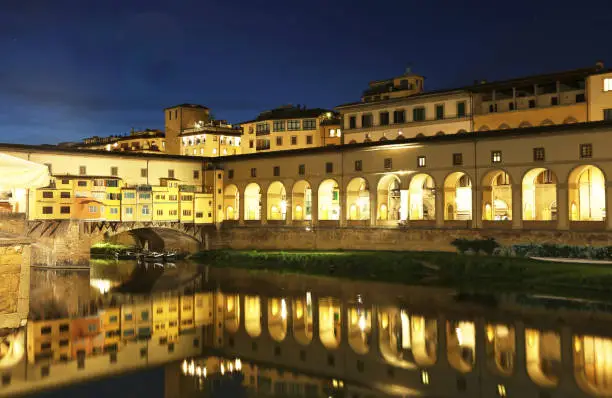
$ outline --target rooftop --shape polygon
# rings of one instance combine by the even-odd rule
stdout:
[[[321,108],[308,108],[299,105],[295,106],[291,105],[288,105],[280,107],[274,109],[262,112],[258,115],[256,119],[239,123],[242,124],[260,121],[290,119],[313,118],[319,117],[323,114],[334,111]]]
[[[181,104],[165,108],[163,109],[165,110],[177,108],[189,108],[206,109],[210,109],[207,107],[202,105],[196,104],[182,103],[184,104]]]

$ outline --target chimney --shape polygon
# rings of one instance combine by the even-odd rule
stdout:
[[[595,67],[597,71],[604,69],[604,62],[602,60],[599,60],[595,63]]]

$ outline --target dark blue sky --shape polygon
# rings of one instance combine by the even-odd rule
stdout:
[[[599,58],[612,67],[612,0],[575,1],[546,0],[514,1],[398,0],[259,1],[203,0],[194,1],[66,0],[1,0],[0,5],[0,142],[45,143],[80,139],[87,136],[127,133],[132,128],[163,128],[162,108],[186,101],[210,106],[215,117],[235,122],[251,119],[259,112],[285,103],[304,104],[310,107],[329,107],[358,99],[368,81],[399,75],[409,63],[413,71],[426,75],[426,89],[448,88],[468,84],[475,79],[497,79],[592,65]]]

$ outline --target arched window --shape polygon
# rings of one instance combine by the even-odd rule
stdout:
[[[438,136],[442,136],[446,134],[442,131],[439,131],[434,135]]]
[[[479,131],[488,131],[490,130],[488,126],[486,125],[481,126],[478,130]]]
[[[525,128],[532,127],[531,123],[527,122],[528,121],[524,121],[519,124],[519,128]]]

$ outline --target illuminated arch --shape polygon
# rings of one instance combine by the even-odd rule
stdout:
[[[481,132],[487,131],[491,130],[490,129],[487,125],[483,125],[477,130]]]
[[[444,198],[445,220],[472,220],[472,182],[468,175],[464,172],[459,171],[449,174],[444,181]]]
[[[592,165],[582,165],[575,168],[570,172],[568,180],[570,211],[570,220],[575,221],[604,221],[606,214],[606,178],[602,170],[596,166]]]
[[[236,185],[230,184],[224,188],[223,204],[225,211],[225,219],[234,221],[239,220],[239,210],[240,206],[239,195],[239,191]]]
[[[475,326],[473,322],[465,321],[447,321],[446,332],[447,330],[447,352],[448,360],[452,367],[462,373],[467,373],[473,370],[476,360],[476,341]]]
[[[347,185],[346,193],[347,199],[346,206],[347,204],[347,220],[370,220],[370,195],[368,183],[364,178],[357,177],[352,179],[351,179]]]
[[[338,183],[333,179],[326,179],[319,185],[318,194],[318,220],[339,220],[341,207],[340,204]]]
[[[543,120],[540,124],[540,126],[549,126],[554,125],[554,122],[553,121],[549,119],[547,119]]]
[[[435,183],[433,179],[429,174],[420,173],[413,176],[410,182],[409,189],[409,220],[435,220]]]
[[[503,170],[492,170],[485,175],[482,182],[483,189],[482,196],[482,203],[483,209],[482,220],[512,220],[512,188],[510,176]]]
[[[292,300],[293,304],[293,309],[292,313],[293,319],[293,336],[297,342],[303,345],[307,345],[312,341],[313,333],[313,317],[312,298],[310,293],[307,293],[305,297],[300,297]]]
[[[286,192],[284,185],[280,181],[276,181],[271,183],[268,189],[267,194],[267,220],[286,220],[287,207]]]
[[[369,353],[369,343],[371,331],[371,310],[367,309],[362,306],[351,306],[348,310],[348,342],[354,352],[363,355]]]
[[[522,214],[523,220],[527,220],[548,221],[557,219],[557,210],[556,206],[557,196],[557,178],[555,174],[552,170],[545,168],[535,168],[526,172],[522,180]]]
[[[515,331],[513,327],[501,324],[488,324],[486,327],[486,342],[485,347],[487,358],[487,365],[492,371],[506,376],[512,375],[514,368],[516,353],[516,348]]]
[[[396,174],[388,173],[379,180],[377,188],[377,220],[395,220],[406,219],[401,217],[402,215],[401,188],[401,183],[400,179]]]
[[[261,190],[260,186],[256,183],[251,183],[246,186],[244,196],[244,210],[245,220],[261,220]]]
[[[504,123],[503,122],[500,126],[499,124],[498,130],[503,130],[510,129],[510,126],[508,124]]]
[[[575,336],[573,345],[574,361],[574,376],[579,387],[585,392],[593,396],[608,396],[612,395],[612,372],[609,371],[612,365],[612,339],[599,336]]]
[[[225,330],[231,333],[236,333],[239,327],[240,323],[240,303],[238,294],[230,294],[224,296],[224,318]]]
[[[305,180],[300,180],[293,185],[292,192],[292,202],[293,210],[292,219],[296,221],[307,221],[312,220],[312,191],[310,183]]]

